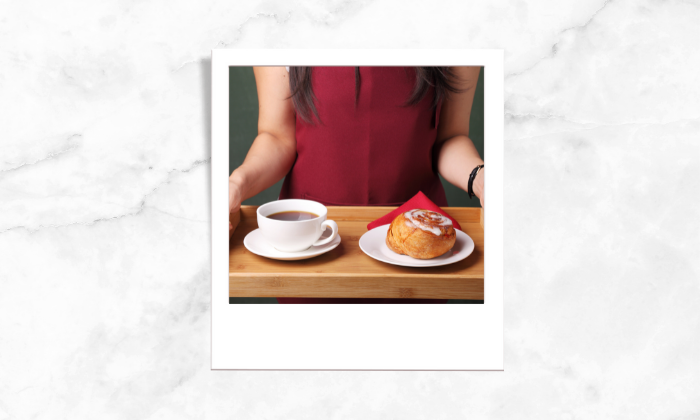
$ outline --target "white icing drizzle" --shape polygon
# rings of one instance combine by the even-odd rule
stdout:
[[[438,213],[430,211],[418,209],[415,209],[404,213],[404,216],[415,226],[422,230],[430,232],[438,236],[442,233],[438,226],[452,226],[452,221],[448,218]],[[437,226],[427,226],[416,218],[420,217],[427,218]]]

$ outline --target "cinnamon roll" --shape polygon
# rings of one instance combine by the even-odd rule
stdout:
[[[404,254],[417,259],[431,259],[444,254],[454,246],[456,239],[456,234],[451,220],[440,213],[419,209],[415,209],[398,215],[392,222],[387,232],[386,243],[391,250],[399,254]]]

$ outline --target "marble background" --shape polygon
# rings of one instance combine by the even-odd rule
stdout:
[[[700,419],[699,205],[700,173],[699,1],[695,0],[646,0],[442,2],[371,0],[232,2],[227,1],[0,1],[0,391],[0,419],[366,418]],[[506,50],[505,227],[505,372],[213,372],[209,370],[210,299],[209,94],[210,48],[387,48],[502,48]]]

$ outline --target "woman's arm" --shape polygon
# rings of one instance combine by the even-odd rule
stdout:
[[[258,134],[251,147],[242,165],[233,171],[229,179],[229,208],[232,213],[240,208],[241,202],[270,187],[283,178],[290,170],[296,157],[295,120],[295,114],[292,102],[289,98],[291,94],[289,87],[289,75],[284,67],[255,67],[254,72],[256,81],[259,105]]]
[[[477,166],[484,163],[469,136],[469,125],[474,93],[481,67],[452,67],[453,71],[457,77],[456,86],[462,91],[458,93],[451,93],[448,100],[444,101],[441,111],[435,152],[438,157],[438,172],[450,183],[466,191],[468,190],[468,182],[471,171]],[[480,199],[482,208],[485,204],[484,181],[484,169],[480,170],[472,185],[475,195]]]

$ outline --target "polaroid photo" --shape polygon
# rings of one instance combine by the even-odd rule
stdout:
[[[212,369],[263,370],[503,370],[503,52],[499,50],[213,50],[212,63]]]

